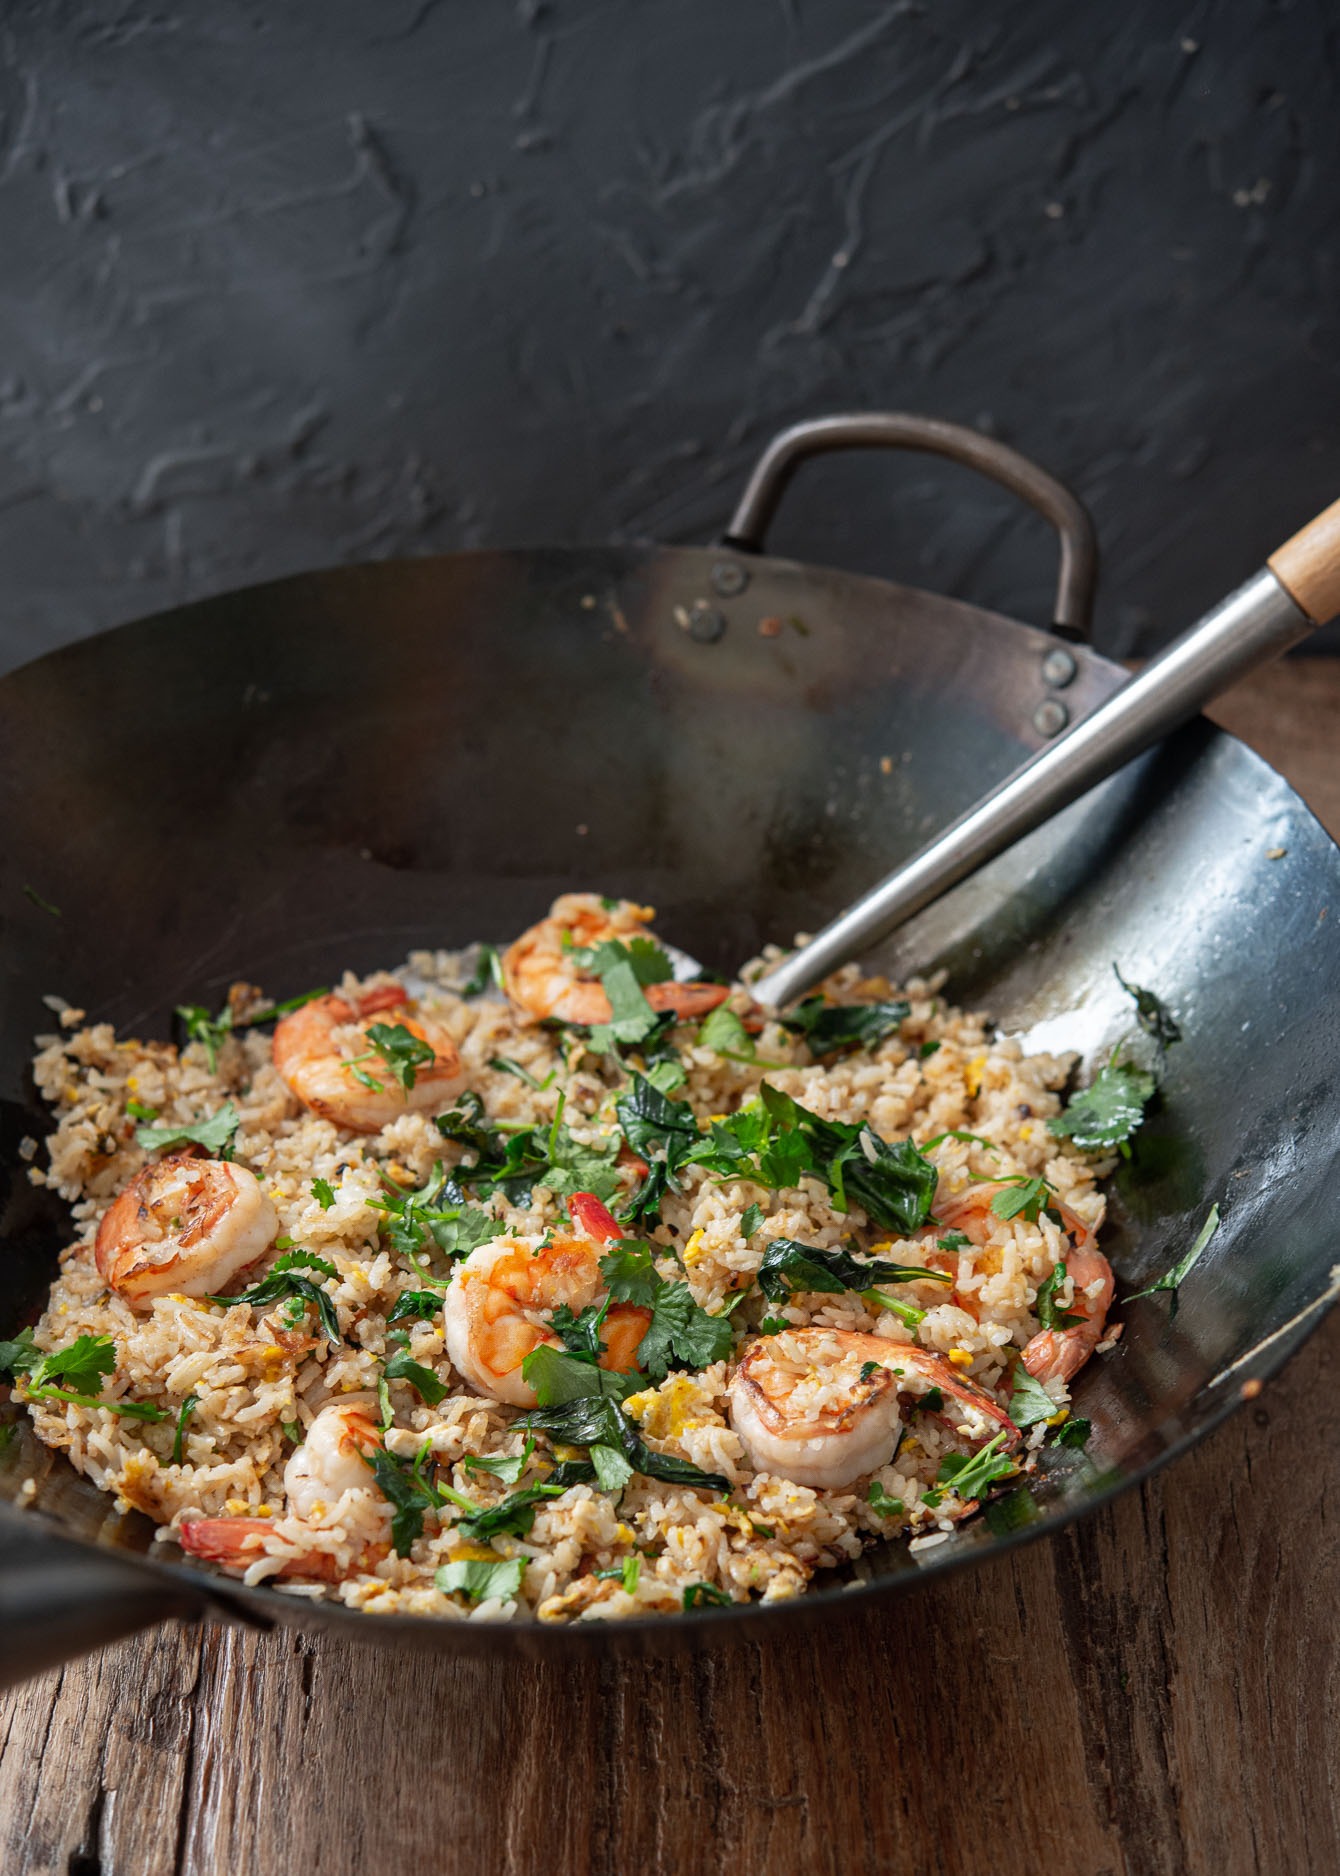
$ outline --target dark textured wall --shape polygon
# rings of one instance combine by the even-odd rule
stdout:
[[[1099,635],[1111,649],[1146,648],[1227,586],[1340,485],[1337,389],[1338,10],[1326,0],[1097,4],[1097,0],[551,0],[253,0],[62,5],[10,2],[0,15],[0,659],[6,661],[179,599],[330,561],[544,539],[708,538],[723,520],[750,460],[775,427],[844,405],[910,407],[985,425],[1072,480],[1095,510],[1107,559]],[[958,471],[863,458],[815,467],[778,522],[778,550],[889,572],[1037,618],[1047,613],[1053,568],[1044,529]]]

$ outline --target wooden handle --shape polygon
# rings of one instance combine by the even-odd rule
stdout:
[[[1268,560],[1268,565],[1299,607],[1319,626],[1340,615],[1340,500],[1337,500],[1280,547]]]

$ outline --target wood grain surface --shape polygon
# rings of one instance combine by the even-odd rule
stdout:
[[[386,1871],[554,1876],[692,1876],[701,1871],[907,1872],[909,1876],[1163,1876],[1340,1870],[1340,1544],[1333,1500],[1340,1440],[1340,1315],[1323,1327],[1273,1386],[1179,1465],[1062,1536],[924,1590],[881,1615],[776,1648],[740,1647],[683,1661],[556,1669],[384,1656],[371,1647],[209,1627],[168,1627],[38,1679],[0,1702],[0,1869],[18,1876],[364,1876]],[[1340,808],[1331,744],[1340,715],[1340,666],[1294,662],[1253,680],[1215,712],[1286,772],[1335,830]]]

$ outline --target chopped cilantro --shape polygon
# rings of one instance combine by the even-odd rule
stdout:
[[[114,1372],[117,1365],[116,1345],[110,1335],[93,1336],[85,1333],[65,1348],[45,1355],[33,1372],[33,1381],[38,1384],[61,1381],[75,1383],[99,1383],[101,1378]]]
[[[655,1268],[652,1247],[634,1239],[624,1239],[607,1251],[600,1260],[600,1270],[613,1299],[651,1308],[664,1281]]]
[[[1113,969],[1119,983],[1135,1003],[1139,1026],[1154,1040],[1161,1053],[1181,1038],[1181,1030],[1173,1014],[1154,992],[1128,982],[1123,976],[1118,966],[1114,962]]]
[[[642,1042],[656,1030],[661,1020],[648,1002],[633,962],[624,955],[608,962],[598,974],[610,1004],[611,1014],[608,1021],[591,1027],[588,1046],[596,1053],[606,1053],[617,1044],[631,1045]]]
[[[747,1241],[757,1232],[764,1218],[762,1206],[756,1203],[751,1203],[741,1216],[739,1229],[741,1237]]]
[[[924,1060],[932,1056],[941,1049],[942,1043],[938,1040],[932,1040],[921,1043],[918,1052],[919,1059]]]
[[[682,1601],[685,1611],[702,1606],[729,1606],[733,1599],[725,1590],[706,1582],[698,1582],[684,1587]]]
[[[698,1369],[729,1357],[735,1338],[728,1319],[708,1313],[696,1301],[686,1283],[663,1281],[652,1302],[652,1319],[637,1350],[637,1361],[653,1381],[660,1381],[672,1366]]]
[[[669,956],[656,941],[643,935],[627,941],[608,939],[588,947],[570,947],[571,959],[578,969],[600,978],[617,965],[626,965],[640,987],[672,980],[673,968]]]
[[[636,1380],[598,1367],[589,1357],[558,1349],[543,1342],[530,1352],[522,1361],[522,1378],[534,1390],[539,1408],[561,1407],[573,1401],[610,1397],[621,1400],[637,1385]]]
[[[881,1363],[872,1360],[864,1363],[861,1368],[859,1378],[861,1382],[865,1382],[881,1369]]]
[[[599,1442],[588,1447],[589,1458],[595,1472],[597,1482],[603,1491],[619,1493],[633,1477],[633,1467],[619,1447]]]
[[[767,1315],[759,1322],[759,1333],[763,1335],[773,1335],[787,1330],[792,1326],[787,1318],[780,1316]]]
[[[126,1102],[126,1113],[132,1119],[138,1122],[152,1122],[161,1110],[132,1099]]]
[[[462,1462],[468,1471],[485,1473],[498,1479],[501,1483],[511,1486],[515,1486],[529,1461],[534,1448],[534,1439],[528,1436],[520,1454],[505,1456],[485,1456],[466,1455]]]
[[[1172,1292],[1170,1315],[1176,1312],[1179,1287],[1205,1249],[1217,1230],[1220,1222],[1220,1211],[1217,1202],[1212,1208],[1190,1249],[1161,1277],[1141,1291],[1135,1293],[1129,1300],[1165,1291]]]
[[[859,1262],[845,1249],[825,1250],[785,1238],[775,1239],[767,1246],[756,1280],[768,1301],[779,1304],[791,1293],[812,1291],[832,1293],[867,1289],[873,1281],[903,1282],[928,1279],[944,1283],[952,1281],[945,1273],[880,1261]]]
[[[943,1411],[944,1405],[944,1396],[942,1390],[937,1387],[931,1387],[915,1403],[915,1409],[935,1413]]]
[[[415,1088],[418,1069],[432,1063],[436,1058],[433,1046],[416,1036],[403,1024],[375,1023],[366,1028],[366,1036],[405,1092]]]
[[[423,1400],[430,1406],[438,1405],[448,1392],[447,1388],[430,1369],[411,1358],[405,1350],[400,1349],[384,1365],[383,1373],[386,1381],[402,1380],[413,1386]]]
[[[903,1515],[905,1510],[904,1500],[890,1496],[878,1480],[872,1480],[868,1489],[867,1500],[877,1515],[883,1517],[894,1517]]]
[[[462,1595],[470,1602],[479,1602],[494,1599],[512,1601],[519,1595],[526,1561],[519,1557],[495,1562],[472,1559],[462,1559],[440,1566],[435,1573],[436,1586],[445,1593]]]
[[[171,1463],[180,1465],[183,1458],[183,1443],[187,1421],[199,1403],[201,1397],[193,1392],[184,1398],[179,1413],[171,1453]]]
[[[1102,1068],[1089,1087],[1071,1097],[1063,1113],[1046,1121],[1050,1134],[1069,1138],[1080,1151],[1096,1151],[1115,1146],[1124,1147],[1143,1121],[1146,1107],[1158,1087],[1155,1075],[1131,1063],[1121,1063],[1114,1059]]]
[[[41,1352],[35,1346],[32,1328],[23,1328],[14,1339],[0,1340],[0,1380],[11,1380],[31,1372],[43,1358]]]
[[[816,1059],[849,1048],[873,1048],[896,1031],[910,1012],[910,1005],[903,1000],[844,1006],[828,1005],[820,995],[808,999],[782,1020],[785,1027],[802,1035]]]
[[[966,1130],[954,1129],[940,1133],[924,1143],[922,1150],[927,1153],[948,1139],[963,1143],[974,1143],[995,1155],[999,1155],[999,1148],[989,1140],[978,1134]]]
[[[317,1177],[311,1183],[311,1190],[314,1198],[323,1210],[330,1210],[335,1203],[336,1197],[335,1191],[331,1184],[323,1178]]]
[[[1016,1469],[1014,1461],[999,1450],[1006,1437],[1006,1429],[1002,1429],[973,1455],[951,1454],[942,1459],[935,1484],[952,1489],[961,1500],[977,1499],[996,1480],[1012,1474]]]
[[[963,1232],[952,1228],[942,1236],[937,1238],[937,1247],[950,1252],[971,1247],[971,1239]]]
[[[727,1059],[748,1064],[755,1062],[757,1052],[755,1043],[736,1012],[723,1003],[713,1010],[700,1027],[696,1040],[699,1045],[708,1048]]]
[[[435,1118],[442,1135],[473,1150],[476,1158],[455,1168],[455,1180],[486,1194],[501,1190],[510,1203],[523,1203],[534,1186],[542,1183],[560,1197],[587,1190],[602,1200],[613,1197],[620,1183],[615,1166],[621,1146],[613,1135],[603,1146],[579,1144],[563,1122],[564,1100],[561,1096],[553,1121],[545,1127],[517,1128],[506,1135],[502,1129],[488,1127],[479,1096],[472,1091],[463,1095],[455,1108]]]
[[[496,1236],[502,1227],[484,1211],[469,1204],[459,1186],[447,1177],[447,1170],[440,1162],[424,1187],[409,1193],[385,1179],[383,1197],[370,1201],[371,1207],[383,1215],[382,1232],[392,1247],[428,1277],[417,1261],[430,1242],[449,1257],[461,1257]]]
[[[219,1048],[236,1028],[264,1025],[329,993],[322,987],[298,994],[247,1017],[237,1018],[229,1004],[212,1017],[205,1006],[177,1006],[176,1014],[183,1022],[189,1042],[199,1042],[205,1047],[210,1073],[216,1072]]]
[[[1058,1411],[1057,1404],[1043,1386],[1021,1364],[1015,1371],[1012,1395],[1007,1409],[1009,1417],[1018,1428],[1022,1429],[1052,1419]]]
[[[223,1158],[230,1157],[232,1140],[239,1126],[240,1118],[234,1103],[229,1099],[207,1120],[188,1125],[157,1127],[142,1125],[136,1128],[135,1139],[140,1148],[151,1151],[187,1144],[198,1144],[211,1154]]]
[[[558,1334],[569,1353],[589,1363],[597,1363],[604,1347],[601,1335],[601,1330],[612,1299],[608,1295],[602,1300],[586,1307],[575,1315],[567,1304],[560,1304],[553,1309],[551,1316],[551,1327]]]

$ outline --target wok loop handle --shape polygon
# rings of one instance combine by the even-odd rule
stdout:
[[[911,413],[888,412],[840,415],[806,421],[786,429],[773,439],[755,466],[723,538],[723,544],[748,553],[761,552],[769,523],[792,476],[804,459],[832,451],[868,448],[904,449],[944,456],[996,481],[1040,513],[1055,529],[1060,539],[1060,563],[1054,611],[1054,627],[1062,637],[1083,641],[1088,635],[1098,568],[1097,536],[1086,508],[1068,488],[1022,454],[967,427]]]

